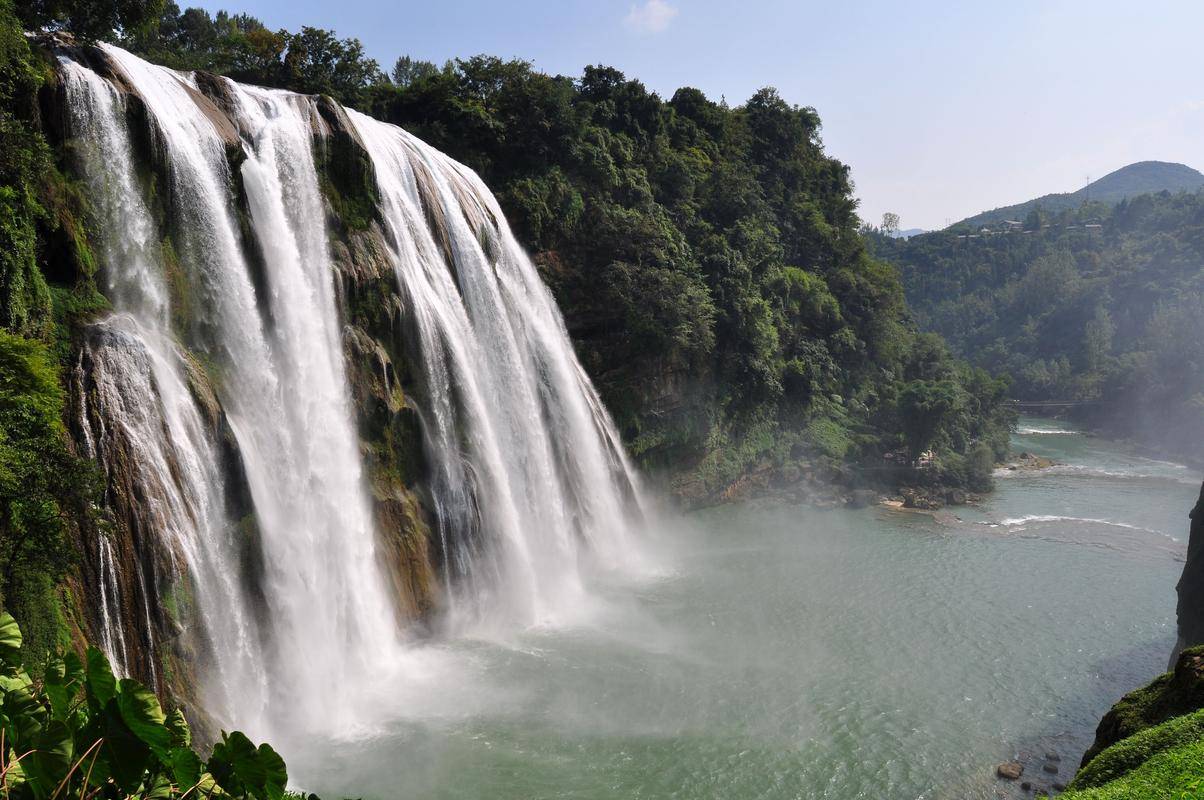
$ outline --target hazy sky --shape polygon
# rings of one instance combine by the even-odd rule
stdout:
[[[1054,191],[1072,190],[1125,164],[1146,159],[1177,161],[1204,170],[1204,3],[1199,0],[948,2],[802,2],[690,0],[507,0],[426,0],[417,3],[394,0],[201,0],[200,6],[250,12],[272,27],[319,26],[359,39],[386,70],[402,53],[437,62],[481,53],[528,59],[543,71],[578,76],[584,64],[612,64],[666,97],[685,84],[737,105],[762,86],[774,85],[790,103],[815,106],[822,118],[826,149],[851,166],[864,219],[877,222],[885,210],[900,213],[903,227],[938,227],[976,212]]]

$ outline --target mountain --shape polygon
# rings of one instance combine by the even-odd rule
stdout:
[[[1204,418],[1197,398],[1204,397],[1204,193],[1156,192],[1125,199],[1111,206],[1095,203],[1044,215],[1040,229],[1000,230],[979,236],[946,229],[903,240],[870,234],[873,252],[897,266],[910,307],[920,327],[941,335],[959,355],[988,370],[1011,374],[1010,396],[1027,401],[1073,402],[1066,413],[1111,435],[1131,439],[1193,463],[1199,458],[1192,444],[1204,437]]]
[[[925,229],[915,228],[910,228],[896,231],[890,234],[888,234],[894,238],[905,239],[927,232]]]
[[[1183,164],[1157,161],[1144,161],[1131,164],[1114,171],[1074,192],[1049,194],[1021,203],[994,209],[965,219],[955,225],[976,227],[995,224],[1007,220],[1023,221],[1035,206],[1052,213],[1077,208],[1087,201],[1099,202],[1114,205],[1124,199],[1139,195],[1164,191],[1175,193],[1182,191],[1194,192],[1204,188],[1204,174]]]

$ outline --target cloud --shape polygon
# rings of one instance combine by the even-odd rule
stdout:
[[[659,33],[665,30],[678,13],[678,9],[664,0],[647,0],[641,5],[633,5],[630,11],[624,19],[624,24],[627,29],[638,34],[646,35]]]

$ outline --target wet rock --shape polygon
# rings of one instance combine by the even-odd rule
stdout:
[[[1030,781],[1025,781],[1020,784],[1021,789],[1025,791],[1031,791],[1034,787]]]
[[[1023,774],[1024,766],[1017,761],[1008,761],[998,765],[996,769],[996,773],[999,778],[1010,780],[1016,780]]]
[[[1015,461],[1007,466],[1007,469],[1012,471],[1021,470],[1037,470],[1046,469],[1057,465],[1057,462],[1049,458],[1022,451],[1017,457]]]
[[[1043,765],[1043,771],[1050,774],[1055,774],[1059,771],[1059,767],[1055,764],[1047,763]]]
[[[1054,762],[1056,763],[1061,761],[1061,758],[1056,752],[1050,751],[1045,753],[1045,759],[1050,762]]]
[[[1060,792],[1063,791],[1067,788],[1067,784],[1060,782],[1053,782],[1052,787],[1055,790]]]

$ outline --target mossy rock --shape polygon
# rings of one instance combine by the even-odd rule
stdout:
[[[1060,800],[1187,800],[1204,796],[1204,738],[1194,737],[1154,754],[1134,769],[1111,781],[1097,787],[1087,788],[1075,788],[1076,781],[1065,794],[1059,796]]]
[[[1204,739],[1204,709],[1166,722],[1133,735],[1103,750],[1078,772],[1069,789],[1088,789],[1102,786],[1134,771],[1158,754],[1179,748]]]
[[[1204,709],[1204,645],[1183,651],[1176,662],[1174,670],[1159,677],[1146,686],[1126,695],[1105,715],[1097,729],[1095,742],[1085,755],[1082,764],[1086,766],[1105,749],[1139,732],[1180,716]]]

